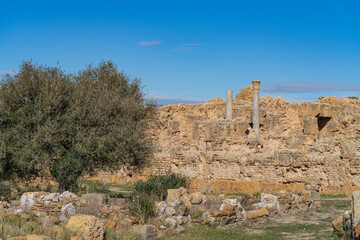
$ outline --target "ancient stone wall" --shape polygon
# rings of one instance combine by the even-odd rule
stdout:
[[[152,172],[157,173],[164,173],[169,171],[182,174],[194,179],[193,186],[201,191],[226,192],[256,192],[266,188],[275,192],[284,189],[304,189],[304,182],[308,179],[319,179],[321,183],[321,190],[329,193],[350,192],[360,186],[360,102],[354,99],[340,99],[332,97],[326,97],[314,102],[298,103],[290,103],[279,97],[264,96],[260,100],[260,138],[257,137],[252,128],[252,111],[251,92],[246,87],[247,92],[237,94],[233,104],[233,120],[225,120],[226,104],[220,97],[201,104],[181,104],[164,106],[159,108],[159,119],[151,133],[156,141],[155,154],[152,164]]]

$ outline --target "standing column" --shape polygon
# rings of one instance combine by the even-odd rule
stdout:
[[[226,93],[227,93],[226,111],[226,120],[232,120],[233,116],[232,112],[233,112],[232,104],[233,96],[233,91],[228,90]]]
[[[252,82],[253,90],[253,128],[255,132],[259,137],[260,133],[260,118],[259,120],[260,112],[259,101],[260,83],[262,81],[257,80],[253,80]]]

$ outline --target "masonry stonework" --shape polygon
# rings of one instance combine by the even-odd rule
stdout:
[[[251,126],[252,120],[252,103],[247,93],[238,93],[233,103],[233,121],[226,121],[226,103],[221,99],[217,98],[201,104],[181,104],[164,106],[159,108],[159,118],[152,134],[156,142],[156,151],[152,164],[152,172],[161,174],[169,171],[182,174],[194,180],[193,186],[201,191],[216,192],[262,192],[265,187],[273,192],[294,188],[300,190],[305,189],[305,182],[309,179],[318,179],[321,184],[321,190],[330,193],[347,193],[360,188],[360,102],[353,99],[341,99],[333,97],[326,97],[314,102],[291,103],[279,97],[264,96],[260,100],[260,138],[258,138]],[[247,87],[243,90],[249,92]]]
[[[343,99],[332,97],[325,97],[313,102],[291,103],[280,97],[263,96],[260,100],[259,120],[260,124],[260,139],[251,127],[252,119],[252,85],[244,88],[236,96],[232,103],[232,121],[226,120],[226,102],[220,98],[216,98],[201,104],[185,104],[169,105],[160,107],[158,118],[155,125],[149,132],[155,141],[155,153],[151,163],[151,167],[139,174],[126,175],[126,170],[117,175],[106,174],[96,178],[108,182],[118,182],[122,183],[152,174],[164,174],[170,171],[187,176],[190,180],[191,188],[202,192],[225,193],[255,193],[259,192],[276,193],[283,191],[306,191],[307,182],[317,179],[319,183],[319,188],[323,193],[336,194],[342,193],[351,195],[354,190],[360,190],[360,102],[355,99]]]

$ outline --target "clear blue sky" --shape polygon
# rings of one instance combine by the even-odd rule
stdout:
[[[360,95],[360,0],[336,1],[297,1],[293,0],[277,1],[145,1],[1,1],[0,28],[0,75],[10,71],[17,71],[22,61],[31,59],[37,63],[53,66],[59,63],[66,72],[76,72],[91,62],[96,64],[101,60],[112,60],[123,70],[135,77],[141,78],[149,94],[162,100],[193,101],[208,99],[218,96],[225,98],[225,90],[233,90],[235,95],[243,86],[250,85],[253,79],[262,80],[262,95],[281,96],[291,101],[313,101],[319,96],[334,95],[340,97]]]

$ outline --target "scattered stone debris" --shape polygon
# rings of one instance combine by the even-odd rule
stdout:
[[[125,199],[113,199],[104,194],[96,193],[85,194],[80,197],[70,192],[59,193],[37,192],[29,192],[22,195],[20,201],[12,203],[2,202],[0,206],[8,216],[20,217],[23,222],[34,221],[41,224],[52,224],[55,232],[60,234],[62,230],[59,225],[63,224],[65,228],[77,234],[73,239],[90,239],[99,240],[103,239],[105,229],[112,229],[117,230],[128,229],[141,239],[152,239],[169,234],[179,234],[187,230],[182,226],[187,223],[194,224],[208,224],[221,227],[228,226],[244,226],[249,223],[253,223],[266,217],[272,217],[276,215],[282,215],[307,211],[310,208],[316,207],[313,196],[311,191],[319,192],[315,190],[307,190],[302,192],[292,193],[284,192],[278,195],[264,193],[258,198],[251,195],[229,195],[221,194],[217,196],[211,194],[205,195],[200,192],[191,192],[183,187],[178,189],[168,189],[166,200],[155,203],[155,217],[151,225],[142,223],[135,217],[130,215],[125,203]],[[39,236],[35,238],[29,235],[18,239],[50,239],[46,236]],[[339,218],[333,224],[334,229],[339,229],[343,221]],[[309,181],[309,186],[317,186],[316,182]]]

